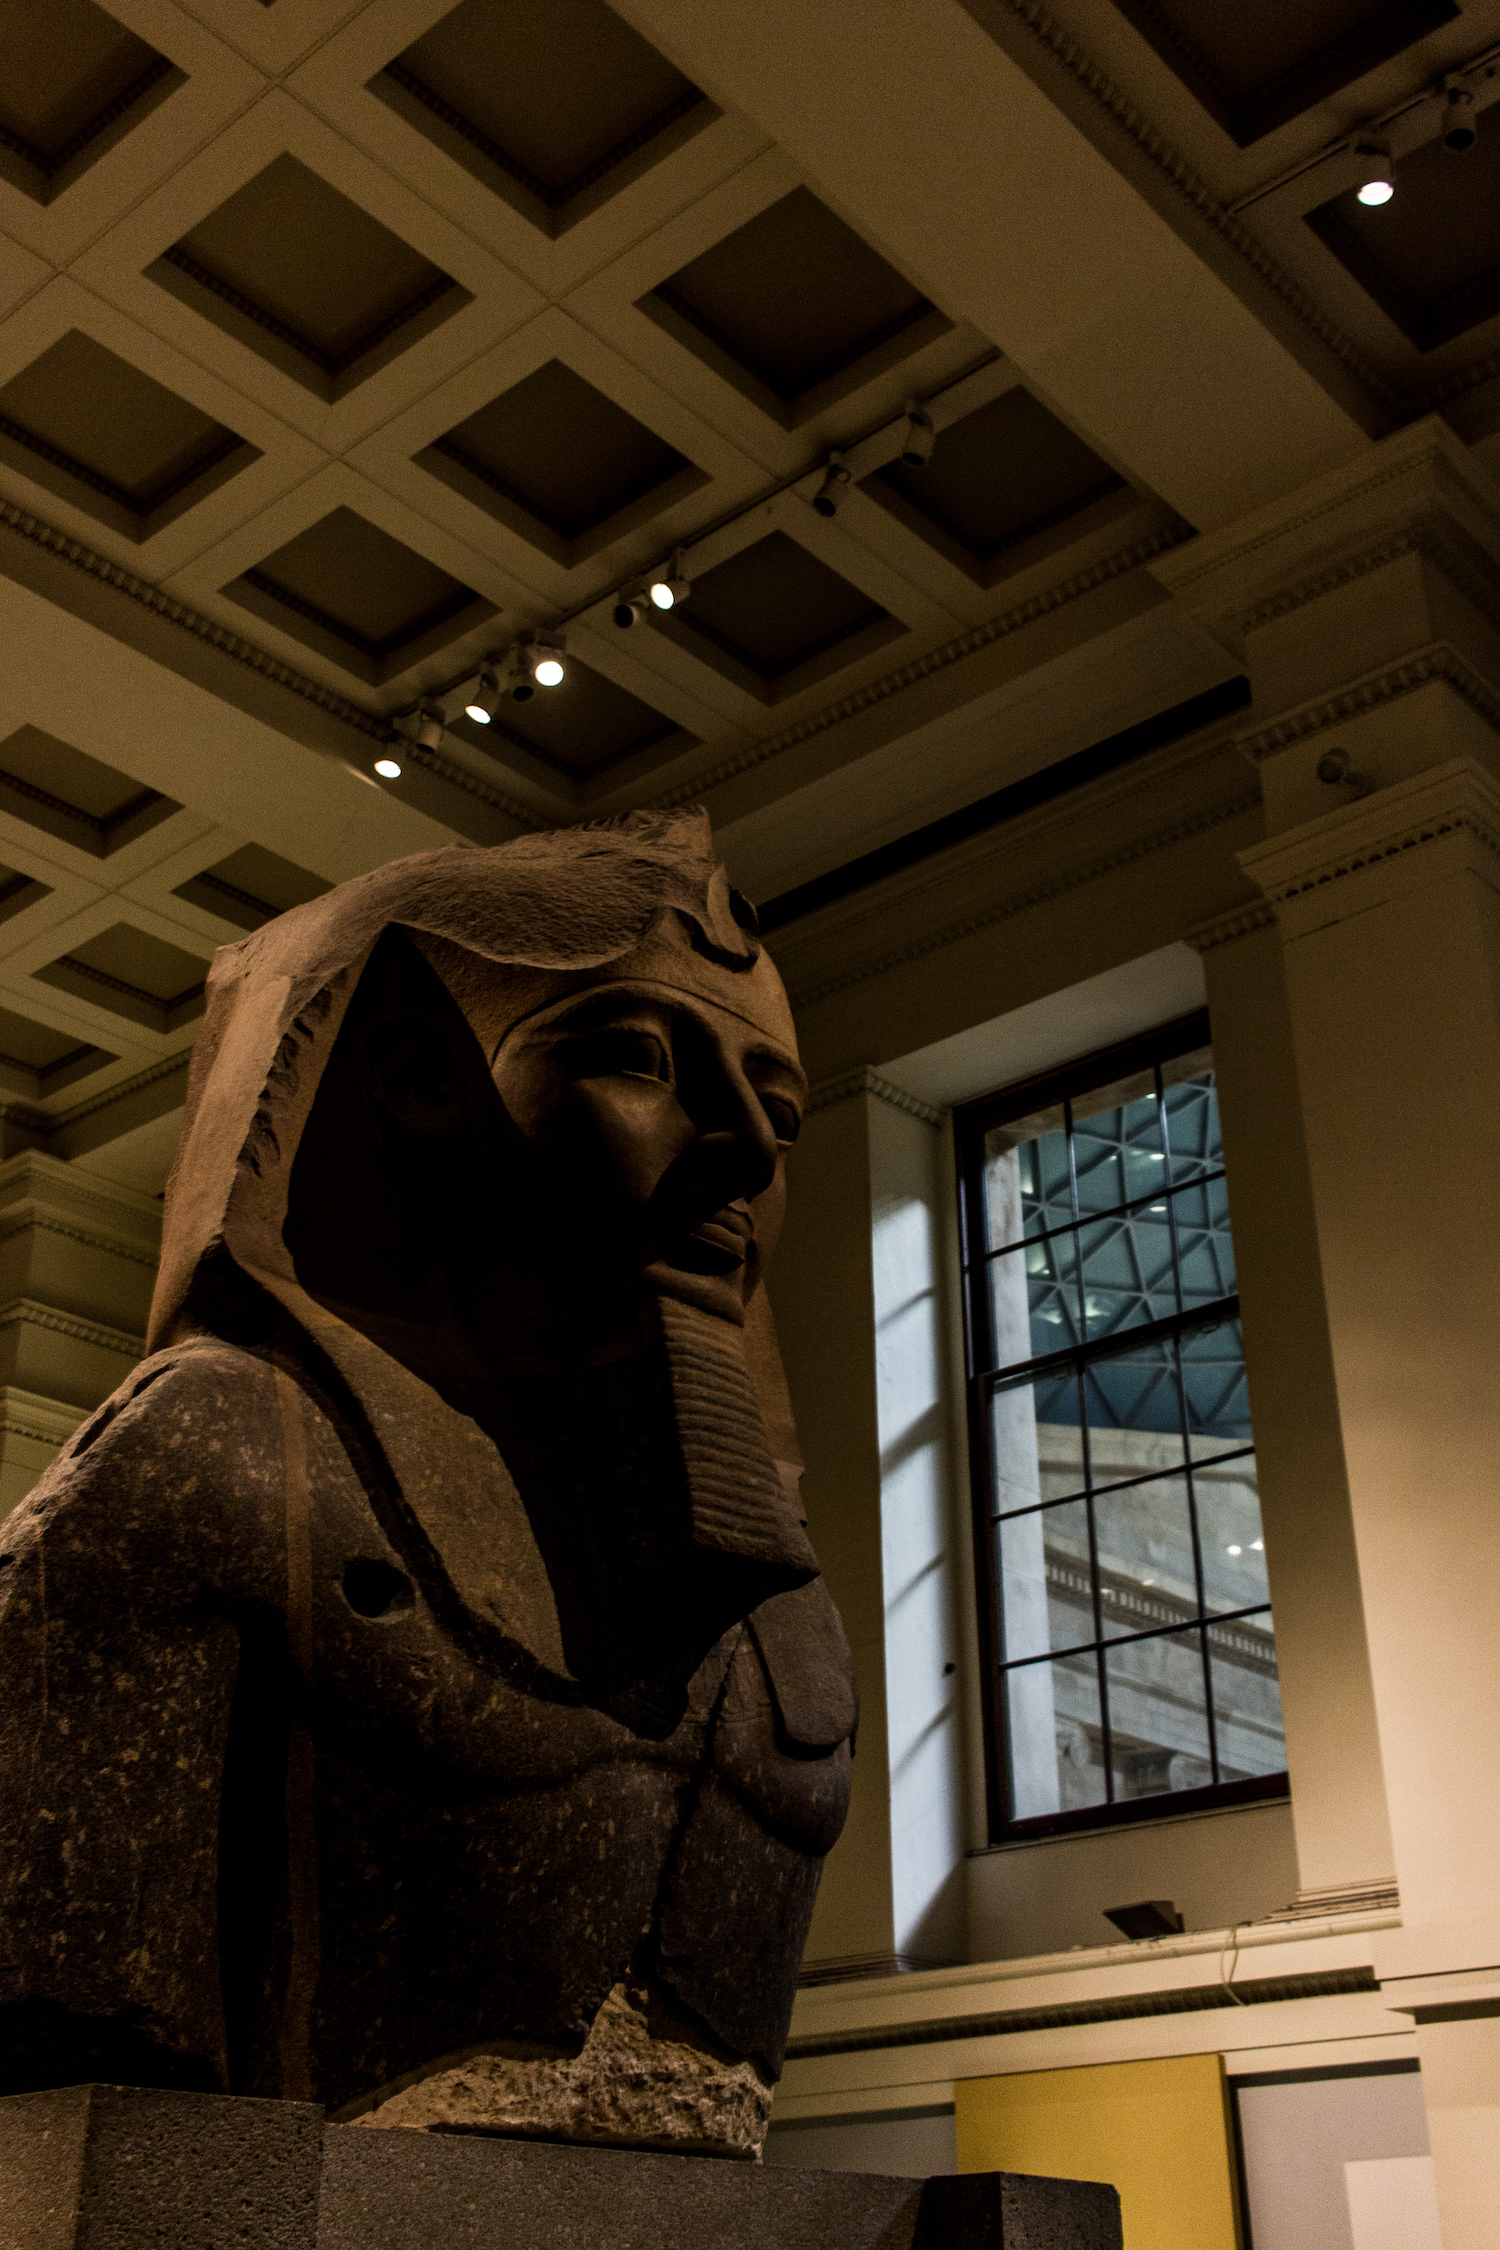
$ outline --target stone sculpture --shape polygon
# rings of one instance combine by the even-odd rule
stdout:
[[[216,955],[167,1214],[148,1360],[80,1432],[0,1536],[0,2093],[94,2080],[316,2101],[345,2121],[478,2128],[642,2147],[758,2151],[822,1860],[844,1820],[854,1705],[847,1648],[799,1512],[795,1434],[761,1279],[780,1224],[783,1164],[805,1093],[784,993],[697,814],[637,815],[501,845],[427,852],[346,884]]]

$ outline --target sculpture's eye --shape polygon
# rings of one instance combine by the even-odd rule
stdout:
[[[343,1597],[357,1614],[372,1619],[382,1618],[413,1608],[415,1601],[415,1591],[406,1574],[380,1559],[359,1558],[347,1564],[342,1582]]]
[[[789,1147],[795,1142],[800,1131],[801,1116],[794,1104],[788,1100],[770,1093],[761,1093],[762,1105],[772,1125],[778,1145]]]
[[[574,1042],[571,1074],[578,1078],[622,1075],[658,1081],[670,1081],[671,1063],[662,1041],[649,1031],[619,1025],[594,1032]]]

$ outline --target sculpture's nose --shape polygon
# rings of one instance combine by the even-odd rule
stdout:
[[[726,1206],[754,1201],[775,1179],[778,1153],[774,1127],[753,1087],[732,1057],[704,1057],[680,1085],[679,1098],[698,1131],[676,1159],[666,1181],[672,1206],[690,1228]]]

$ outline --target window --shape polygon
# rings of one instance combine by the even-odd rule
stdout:
[[[1216,1093],[1205,1013],[967,1106],[956,1114],[963,1216],[971,1440],[991,1744],[993,1832],[1042,1833],[1286,1791],[1285,1753]]]

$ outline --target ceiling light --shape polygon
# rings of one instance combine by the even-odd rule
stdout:
[[[428,703],[421,706],[416,740],[420,746],[431,751],[441,749],[445,728],[445,717],[442,707],[435,703]]]
[[[907,423],[900,454],[901,463],[914,467],[924,466],[931,458],[935,448],[936,432],[932,419],[926,408],[918,402],[910,402],[906,409]]]
[[[656,608],[665,612],[679,606],[689,598],[691,590],[690,583],[683,574],[681,566],[681,552],[680,548],[673,557],[671,564],[653,576],[648,586],[649,598]]]
[[[540,687],[553,687],[561,683],[565,675],[564,653],[566,644],[562,636],[544,635],[537,637],[527,644],[526,659],[533,679]]]
[[[1386,144],[1370,140],[1358,142],[1355,152],[1361,163],[1361,183],[1357,192],[1359,202],[1370,207],[1377,207],[1389,202],[1395,192],[1390,151]]]
[[[832,451],[829,455],[822,483],[812,502],[813,509],[823,516],[830,518],[836,515],[843,496],[844,488],[850,483],[850,473],[840,452]]]
[[[512,700],[523,703],[535,695],[535,684],[520,644],[513,644],[506,657],[501,684]]]
[[[492,719],[501,695],[500,684],[495,671],[487,668],[480,675],[476,687],[465,703],[465,715],[476,724],[488,725]]]
[[[374,772],[383,778],[393,780],[401,777],[402,766],[392,757],[386,756],[374,761]]]
[[[613,624],[622,629],[628,629],[641,620],[647,613],[650,605],[644,588],[637,586],[621,590],[612,612]]]

